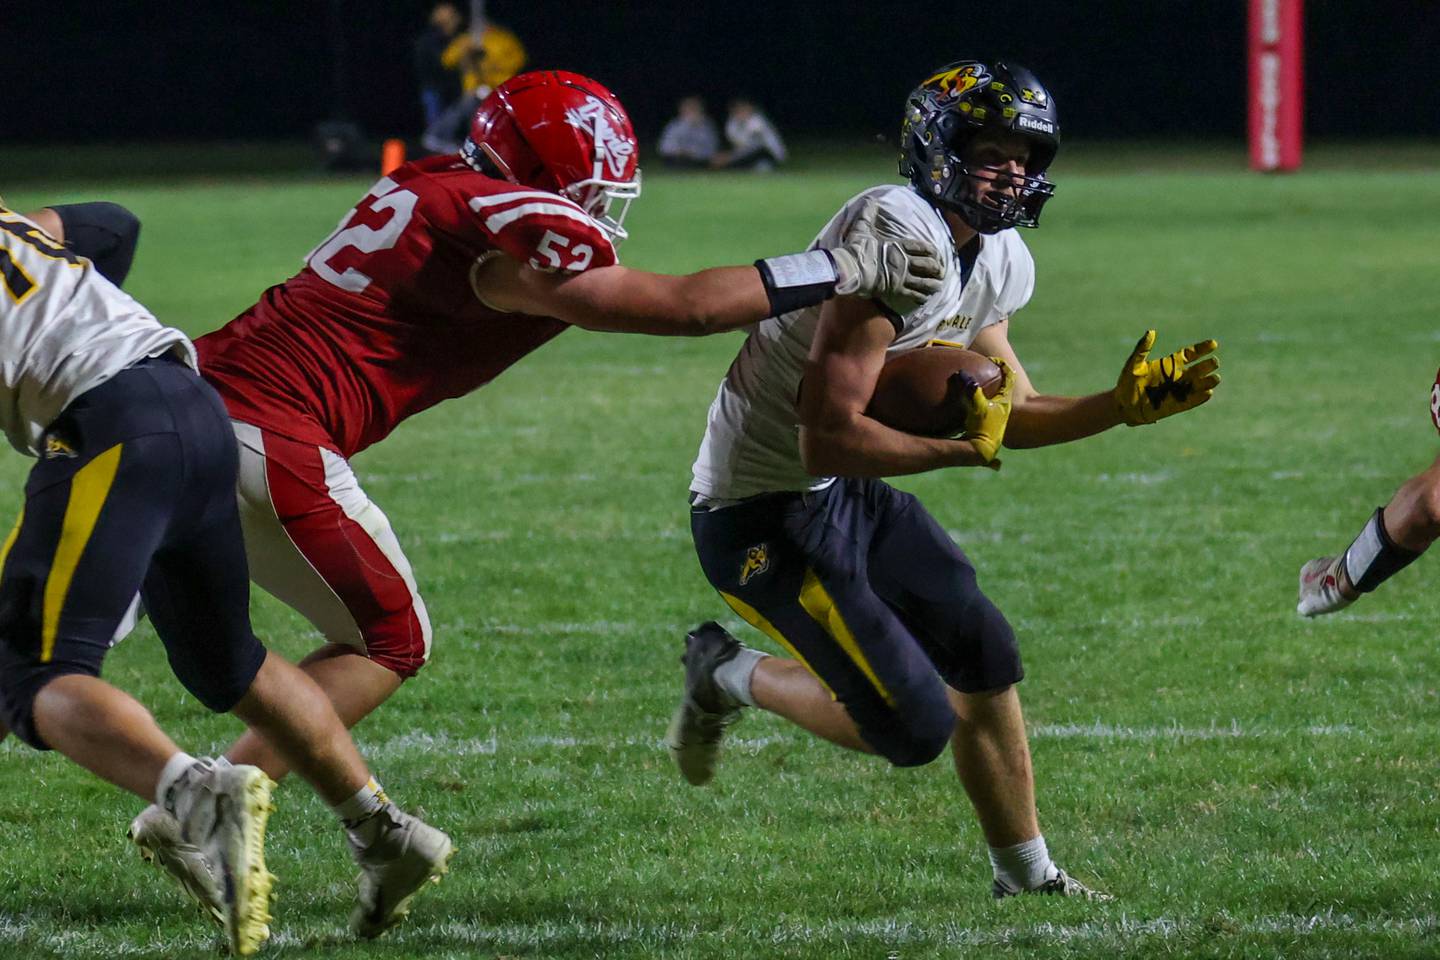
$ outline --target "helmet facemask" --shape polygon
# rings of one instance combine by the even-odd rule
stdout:
[[[594,178],[586,179],[570,185],[561,191],[563,195],[572,200],[586,212],[617,247],[629,234],[622,226],[631,204],[641,193],[641,175],[637,168],[633,180],[627,182]]]
[[[583,107],[566,109],[566,122],[586,134],[595,147],[590,177],[566,185],[561,192],[584,209],[616,246],[629,235],[622,226],[631,204],[641,193],[640,169],[635,164],[636,145],[632,136],[621,134],[616,128],[605,104],[592,96]],[[627,169],[634,171],[624,179]]]
[[[950,181],[936,198],[938,202],[954,210],[968,226],[983,234],[993,234],[1003,229],[1037,227],[1043,205],[1053,196],[1055,187],[1042,172],[1034,175],[964,161],[950,164],[953,168]],[[1007,194],[1002,190],[1007,183],[1013,188],[1013,193]]]

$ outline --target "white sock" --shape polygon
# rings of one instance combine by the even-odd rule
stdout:
[[[759,662],[770,655],[761,651],[746,647],[742,647],[735,657],[716,668],[713,676],[716,684],[720,689],[740,703],[749,706],[756,706],[750,690],[752,676]]]
[[[376,780],[372,777],[354,795],[338,804],[334,805],[333,809],[347,829],[353,830],[356,826],[380,811],[390,800]]]
[[[193,769],[202,762],[181,750],[174,754],[164,766],[157,782],[155,796],[156,804],[173,815],[180,816],[174,808],[175,792],[174,788],[191,773]]]
[[[989,854],[995,879],[1012,891],[1035,889],[1058,875],[1059,871],[1052,862],[1044,837],[1038,835],[1033,839],[1011,846],[1002,848],[990,847]]]

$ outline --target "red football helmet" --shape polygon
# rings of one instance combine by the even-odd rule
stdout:
[[[638,145],[630,119],[618,99],[599,82],[568,71],[538,71],[518,75],[496,88],[478,107],[460,154],[477,171],[566,196],[582,207],[617,244],[627,235],[622,224],[631,202],[640,192]]]

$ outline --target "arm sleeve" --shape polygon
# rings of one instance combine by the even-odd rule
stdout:
[[[119,204],[102,201],[49,207],[57,214],[64,228],[66,248],[92,261],[99,272],[117,286],[121,286],[129,273],[138,243],[140,220],[131,212]]]

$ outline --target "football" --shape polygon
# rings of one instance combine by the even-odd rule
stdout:
[[[888,359],[881,371],[866,414],[897,430],[922,436],[949,437],[962,433],[969,408],[969,391],[966,378],[979,385],[987,397],[993,397],[1003,383],[1000,368],[986,356],[955,345],[934,344],[899,353]]]

